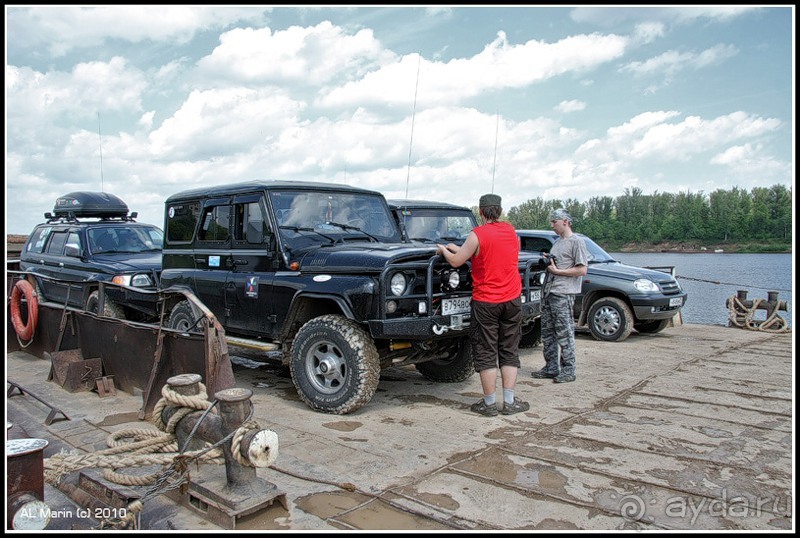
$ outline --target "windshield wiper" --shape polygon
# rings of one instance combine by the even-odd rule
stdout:
[[[345,230],[357,231],[369,237],[372,241],[376,242],[380,242],[376,237],[370,234],[359,227],[354,226],[335,222],[328,221],[326,224],[333,226],[339,227]]]
[[[328,240],[332,244],[336,243],[336,239],[320,232],[312,228],[307,227],[303,227],[289,226],[284,225],[279,227],[281,229],[286,229],[292,231],[296,233],[303,232],[309,232],[314,233]]]

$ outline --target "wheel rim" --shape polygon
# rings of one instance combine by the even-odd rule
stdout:
[[[184,332],[188,331],[191,326],[193,326],[188,318],[182,315],[176,322],[173,328],[179,331],[183,331]]]
[[[609,336],[613,335],[619,331],[622,323],[620,314],[616,309],[608,306],[603,306],[597,310],[593,318],[593,324],[597,332],[605,336]]]
[[[342,352],[337,346],[330,342],[326,341],[318,343],[307,355],[305,362],[305,370],[308,378],[317,391],[327,394],[334,394],[344,387],[347,373],[347,365]]]

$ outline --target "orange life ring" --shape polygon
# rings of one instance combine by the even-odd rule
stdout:
[[[34,289],[27,280],[18,280],[13,288],[10,303],[10,310],[13,326],[18,336],[21,340],[30,341],[34,334],[38,320],[38,302],[37,295]],[[27,305],[27,323],[23,323],[21,312],[21,297],[24,295]]]

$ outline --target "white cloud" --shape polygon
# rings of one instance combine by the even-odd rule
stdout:
[[[69,6],[45,9],[12,7],[14,18],[10,26],[15,35],[21,38],[26,47],[46,46],[51,56],[60,57],[77,48],[94,47],[113,39],[120,39],[135,43],[148,40],[178,43],[186,43],[200,31],[223,28],[235,22],[264,23],[264,16],[271,8],[254,9],[245,7],[155,6],[117,6],[83,7]]]
[[[559,112],[566,113],[580,111],[584,110],[586,107],[586,103],[581,101],[575,100],[570,100],[568,101],[562,101],[553,109]]]

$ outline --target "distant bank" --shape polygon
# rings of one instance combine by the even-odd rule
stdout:
[[[651,253],[752,253],[760,254],[775,253],[792,253],[791,244],[781,245],[774,244],[770,245],[755,243],[727,244],[702,245],[692,242],[666,242],[656,243],[643,242],[639,243],[628,243],[616,246],[611,246],[601,243],[604,249],[610,252]]]

